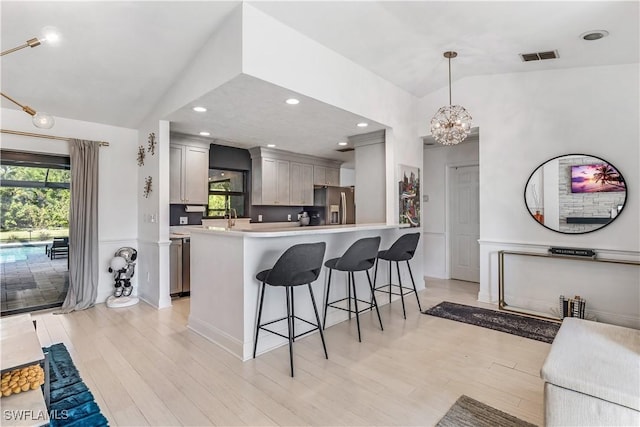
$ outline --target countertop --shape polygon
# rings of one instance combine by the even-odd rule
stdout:
[[[357,224],[335,225],[313,226],[296,226],[284,227],[280,226],[271,228],[262,226],[259,228],[243,228],[207,227],[200,226],[188,227],[191,234],[216,234],[229,236],[248,237],[278,237],[291,236],[303,234],[329,234],[359,231],[408,228],[409,224],[399,224],[389,225],[382,223],[376,223],[372,224]]]

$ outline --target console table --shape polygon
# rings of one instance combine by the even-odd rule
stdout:
[[[638,300],[637,268],[640,262],[631,260],[623,260],[549,254],[545,253],[506,251],[498,251],[498,262],[499,309],[546,319],[560,321],[561,317],[549,312],[549,307],[559,307],[558,298],[561,294],[568,298],[577,294],[587,298],[588,308],[601,304],[603,300],[611,299],[616,292],[620,292],[622,303],[631,304]],[[505,270],[510,266],[510,274],[517,279],[507,283]],[[514,288],[525,295],[519,300],[513,296],[517,293]],[[626,283],[627,288],[618,288],[622,282]],[[628,310],[637,317],[638,310]],[[571,263],[561,267],[560,261]],[[615,266],[615,270],[600,267]],[[510,291],[510,301],[506,291]],[[507,257],[512,264],[506,262]],[[636,325],[620,325],[630,327]],[[520,282],[527,283],[523,286]],[[609,272],[614,270],[615,274]]]
[[[48,354],[43,353],[36,331],[34,323],[29,314],[0,318],[0,346],[2,350],[0,364],[1,374],[36,364],[42,364],[45,373],[44,394],[38,389],[11,395],[7,397],[2,397],[2,424],[20,427],[25,426],[40,426],[49,424],[48,404],[49,396],[49,367]]]

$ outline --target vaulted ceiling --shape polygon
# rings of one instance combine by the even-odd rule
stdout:
[[[249,2],[256,8],[373,72],[418,98],[447,85],[447,64],[442,55],[445,50],[455,50],[460,54],[453,64],[453,81],[469,76],[618,64],[639,63],[639,3],[634,1],[500,2]],[[58,45],[27,49],[2,57],[2,91],[24,103],[57,116],[112,125],[135,128],[196,56],[199,49],[240,2],[170,2],[125,1],[121,2],[59,2],[1,1],[1,50],[12,48],[35,36],[46,26],[55,26],[63,36]],[[241,79],[223,89],[228,93],[215,95],[237,100],[232,107],[235,117],[245,111],[253,113],[235,124],[233,116],[217,115],[214,121],[208,122],[176,112],[173,116],[176,131],[192,133],[209,128],[212,138],[229,139],[243,138],[253,145],[270,142],[283,118],[271,115],[269,121],[256,110],[262,105],[268,105],[267,99],[255,99],[279,93],[277,88],[265,86],[261,89],[250,79]],[[301,124],[314,122],[312,146],[321,147],[317,153],[326,152],[339,136],[336,132],[322,133],[333,123],[352,123],[355,115],[318,102],[310,109],[312,116],[299,118]],[[560,58],[546,61],[523,62],[518,54],[557,49]],[[610,36],[588,43],[579,36],[588,30],[608,30]],[[2,107],[16,108],[3,99]],[[340,132],[350,132],[339,125]],[[236,98],[229,90],[238,91]],[[254,90],[247,96],[249,86]]]

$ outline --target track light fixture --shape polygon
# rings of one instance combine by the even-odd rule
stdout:
[[[47,113],[43,112],[37,112],[32,108],[26,105],[23,105],[4,93],[0,92],[0,95],[15,104],[19,106],[23,111],[32,116],[32,122],[36,127],[45,129],[49,129],[53,127],[55,123],[54,117]]]
[[[20,103],[11,97],[4,93],[0,92],[0,95],[20,107],[23,111],[32,116],[32,122],[37,128],[49,129],[53,127],[55,123],[53,116],[44,112],[38,112],[29,106]],[[58,36],[57,33],[52,32],[42,39],[32,38],[28,40],[23,44],[11,49],[0,52],[0,57],[28,47],[34,48],[41,45],[45,41],[53,42],[58,40]]]
[[[41,45],[42,41],[37,38],[33,38],[28,40],[27,40],[25,44],[16,47],[11,49],[6,50],[1,52],[0,56],[4,56],[5,55],[22,49],[27,47],[31,47],[32,48]]]

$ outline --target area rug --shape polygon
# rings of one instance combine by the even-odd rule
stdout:
[[[492,310],[464,305],[445,301],[423,312],[430,315],[470,324],[516,335],[523,337],[548,343],[552,343],[560,327],[559,323]]]
[[[106,418],[102,414],[92,394],[82,380],[64,344],[60,343],[42,349],[49,354],[50,378],[50,426],[85,427],[96,427],[109,425]]]
[[[436,427],[536,427],[535,425],[525,421],[475,400],[463,394],[436,425]]]

